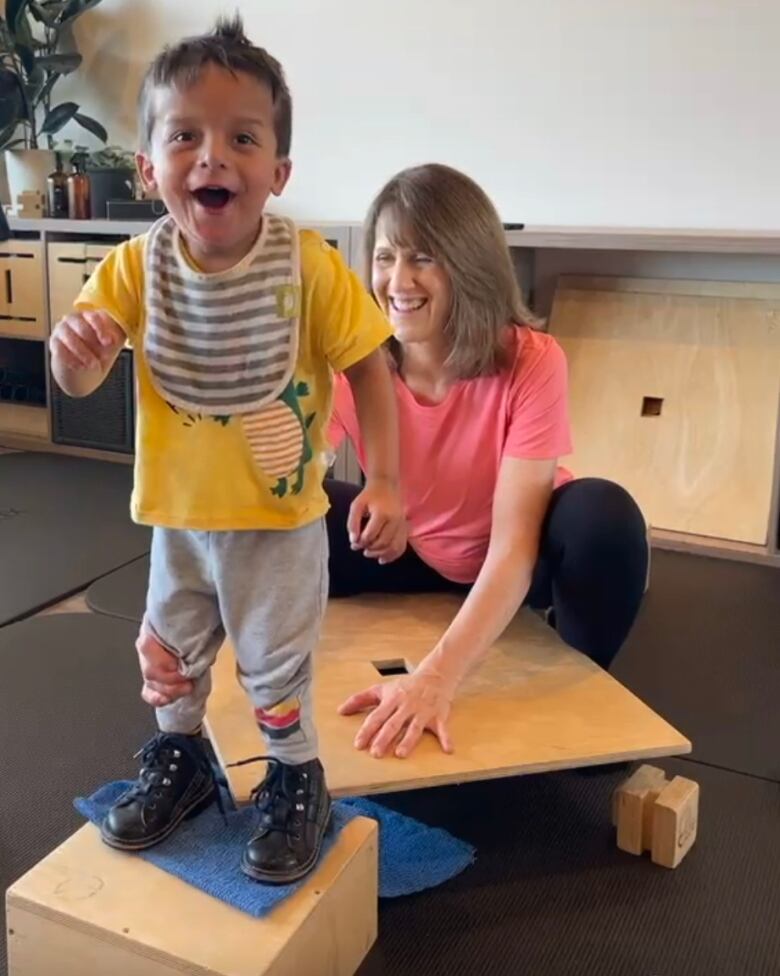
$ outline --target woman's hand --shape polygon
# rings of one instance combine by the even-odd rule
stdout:
[[[431,731],[437,738],[443,751],[448,754],[454,751],[447,727],[453,692],[440,674],[421,665],[415,672],[391,681],[379,683],[353,695],[339,707],[339,714],[348,715],[371,709],[356,736],[354,743],[357,749],[369,749],[373,758],[381,758],[392,748],[396,757],[405,758],[411,754],[425,730]]]
[[[135,646],[139,656],[139,664],[144,681],[141,698],[148,704],[157,708],[164,707],[189,694],[193,688],[193,682],[184,678],[179,671],[179,659],[157,640],[144,617]]]
[[[368,481],[363,489],[356,497],[350,507],[347,526],[352,549],[362,549],[365,556],[377,559],[380,564],[392,562],[401,556],[406,549],[407,539],[407,528],[400,495],[395,484],[380,478]]]

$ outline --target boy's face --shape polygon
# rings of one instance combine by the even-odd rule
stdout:
[[[154,125],[149,153],[138,153],[138,168],[147,187],[158,191],[181,231],[193,258],[206,270],[218,270],[237,262],[248,252],[257,237],[262,213],[270,194],[280,195],[289,177],[291,164],[287,158],[278,158],[271,88],[245,73],[233,74],[214,65],[208,65],[194,85],[180,90],[173,87],[154,91]]]

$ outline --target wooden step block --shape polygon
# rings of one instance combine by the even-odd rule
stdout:
[[[697,782],[676,775],[658,796],[653,806],[651,857],[654,863],[669,868],[675,868],[687,854],[696,839],[698,826],[699,788]]]
[[[96,828],[88,824],[15,883],[6,894],[9,976],[179,976],[183,973],[220,976],[352,976],[375,940],[377,931],[377,824],[372,820],[358,817],[346,826],[323,861],[302,888],[263,919],[255,919],[178,880],[135,855],[117,852],[102,844]]]
[[[455,701],[449,722],[455,753],[445,756],[431,735],[426,735],[411,757],[375,759],[353,747],[353,739],[365,716],[340,717],[337,706],[353,692],[392,678],[382,676],[379,667],[399,665],[413,668],[434,646],[458,610],[462,599],[452,594],[363,596],[329,601],[315,660],[314,696],[316,721],[329,789],[336,796],[393,791],[690,752],[690,742],[597,664],[566,645],[537,615],[525,609],[516,616],[478,669],[466,680]],[[205,726],[237,803],[244,803],[265,772],[262,764],[230,768],[230,764],[261,754],[265,750],[248,699],[236,680],[234,652],[228,643],[220,651],[212,673],[213,686]]]
[[[652,814],[654,801],[667,784],[665,773],[661,769],[648,765],[643,765],[613,793],[612,821],[617,828],[617,846],[626,852],[638,855],[651,848],[652,838]]]

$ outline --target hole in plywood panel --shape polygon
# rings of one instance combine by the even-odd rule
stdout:
[[[663,398],[645,396],[642,403],[641,416],[644,417],[656,417],[661,416],[663,405]]]
[[[403,659],[386,659],[384,660],[372,661],[374,668],[383,676],[401,675],[410,673],[410,669],[407,662]]]

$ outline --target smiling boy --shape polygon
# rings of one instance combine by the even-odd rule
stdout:
[[[126,340],[135,350],[138,409],[132,518],[154,527],[145,623],[179,659],[181,674],[194,683],[191,695],[157,710],[158,734],[143,748],[140,777],[108,813],[101,834],[110,845],[135,851],[156,844],[215,798],[216,786],[201,738],[212,665],[226,633],[235,648],[239,679],[248,694],[271,759],[265,779],[255,790],[261,820],[242,857],[242,870],[257,880],[284,884],[305,875],[316,861],[331,811],[312,718],[311,661],[327,596],[326,496],[323,490],[333,371],[345,372],[355,394],[369,456],[366,486],[356,504],[353,534],[361,545],[395,533],[403,517],[397,487],[397,430],[390,376],[380,348],[389,333],[388,324],[339,255],[318,236],[264,211],[268,198],[282,193],[290,175],[291,100],[281,67],[269,54],[248,42],[239,19],[219,22],[213,32],[164,49],[147,71],[139,101],[139,171],[146,186],[157,190],[170,212],[146,234],[119,245],[101,264],[51,338],[52,368],[58,383],[71,396],[85,396],[102,383]]]

